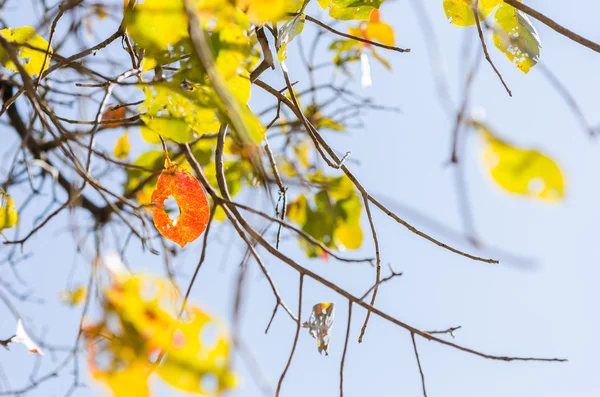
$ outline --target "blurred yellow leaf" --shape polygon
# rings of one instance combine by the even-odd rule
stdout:
[[[224,325],[197,307],[189,304],[180,316],[182,301],[179,291],[168,281],[158,277],[142,274],[132,274],[114,278],[113,283],[103,291],[105,301],[103,317],[97,324],[84,327],[90,353],[90,368],[94,378],[107,384],[112,390],[114,396],[148,396],[148,377],[153,370],[167,383],[178,389],[202,395],[212,395],[219,394],[235,385],[235,377],[230,368],[230,337]],[[164,354],[159,365],[155,361],[158,353]]]
[[[18,222],[18,213],[15,206],[14,202],[12,198],[0,189],[0,230],[14,227]]]
[[[446,17],[451,20],[451,23],[458,26],[471,26],[476,24],[475,17],[471,6],[475,4],[474,0],[444,0],[443,5]],[[480,22],[487,18],[500,3],[502,3],[502,0],[479,0],[479,4]]]
[[[132,365],[123,369],[109,372],[104,372],[99,370],[91,371],[95,380],[105,383],[112,393],[112,397],[150,397],[150,393],[148,385],[148,378],[150,371],[149,369],[150,365],[140,360],[135,360]]]
[[[365,35],[367,39],[386,45],[393,46],[395,42],[393,28],[389,24],[382,22],[366,22],[364,29]]]
[[[131,148],[131,146],[129,142],[129,137],[127,132],[125,132],[117,141],[113,152],[114,156],[118,159],[123,159],[127,158],[128,155]]]
[[[87,290],[85,286],[81,286],[75,289],[61,291],[60,296],[61,303],[71,306],[76,306],[82,303],[86,299],[87,295]]]
[[[324,9],[329,7],[329,14],[331,18],[342,20],[368,20],[372,12],[380,7],[384,0],[318,0],[319,5]]]
[[[360,248],[363,240],[363,232],[359,224],[354,225],[350,225],[343,223],[337,226],[334,230],[334,237],[339,244],[343,245],[346,249],[350,250],[354,250]]]
[[[166,382],[178,389],[203,395],[214,395],[231,388],[235,385],[235,378],[229,370],[229,360],[230,348],[229,337],[225,329],[197,307],[189,307],[184,320],[179,323],[174,332],[172,342],[168,349],[163,363],[157,370],[158,375]]]
[[[496,25],[494,31],[493,38],[495,46],[507,56],[508,60],[516,64],[517,68],[524,73],[528,73],[529,69],[536,64],[539,58],[541,50],[541,41],[535,28],[529,19],[525,14],[509,5],[502,3],[494,15]]]
[[[477,122],[476,127],[484,139],[483,159],[492,177],[499,186],[509,192],[550,201],[558,201],[564,197],[564,178],[560,168],[551,158],[536,150],[518,148],[507,143],[493,135],[485,125]]]
[[[125,10],[125,19],[128,32],[135,41],[141,46],[147,49],[167,50],[179,42],[180,40],[188,37],[188,19],[185,13],[182,0],[144,0],[144,2],[138,2],[134,8]]]
[[[0,30],[0,33],[6,40],[15,45],[15,50],[22,66],[30,76],[37,75],[48,68],[53,51],[51,47],[49,50],[49,59],[44,63],[46,52],[48,49],[48,42],[43,38],[37,34],[35,29],[28,26],[17,28],[9,28]],[[6,68],[14,71],[18,71],[17,67],[10,59],[4,48],[0,48],[0,60]],[[44,67],[42,71],[42,64]]]
[[[288,205],[286,213],[288,218],[294,222],[300,225],[304,225],[306,221],[307,201],[306,196],[300,195],[297,199],[290,203]]]
[[[267,22],[276,22],[285,18],[287,14],[297,11],[301,4],[301,0],[238,0],[238,5],[241,9],[245,10],[253,23],[260,24]]]

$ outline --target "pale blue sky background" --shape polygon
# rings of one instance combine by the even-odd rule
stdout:
[[[600,197],[597,176],[599,163],[597,142],[590,140],[560,96],[536,68],[524,76],[490,44],[491,55],[515,96],[509,98],[488,64],[483,64],[474,86],[471,104],[485,107],[489,123],[495,130],[518,145],[538,148],[558,161],[567,179],[567,197],[561,204],[548,204],[505,194],[490,181],[479,160],[477,139],[469,139],[463,161],[477,228],[481,241],[536,260],[536,267],[524,269],[507,260],[496,266],[475,262],[441,249],[407,231],[379,212],[375,216],[384,264],[391,263],[405,275],[381,287],[377,303],[379,308],[420,329],[443,329],[461,324],[455,342],[492,354],[569,358],[569,363],[509,363],[487,360],[417,338],[429,396],[599,396],[598,359],[600,347],[594,332],[600,328],[596,307],[600,298],[597,239],[600,217],[596,200]],[[371,112],[364,117],[365,128],[328,139],[338,152],[352,151],[352,158],[361,163],[350,167],[369,191],[394,208],[394,203],[407,204],[456,229],[461,229],[452,170],[444,164],[448,158],[453,121],[441,109],[435,93],[425,42],[409,0],[387,2],[382,8],[382,20],[393,24],[398,45],[412,48],[411,54],[384,53],[394,67],[391,73],[373,63],[373,87],[363,91],[379,103],[402,107],[402,114]],[[73,344],[80,310],[57,305],[57,292],[64,287],[71,264],[77,260],[76,284],[87,281],[90,259],[74,258],[73,238],[67,230],[71,217],[65,213],[24,247],[33,256],[18,267],[21,275],[46,305],[17,303],[27,322],[47,339],[62,345]],[[345,396],[421,396],[421,382],[408,332],[373,316],[363,344],[356,343],[365,312],[355,307],[345,373]],[[315,341],[303,330],[294,359],[283,386],[282,397],[338,395],[340,362],[346,325],[347,301],[306,278],[302,318],[307,318],[314,303],[331,300],[338,304],[329,358],[318,354]],[[296,325],[279,312],[268,336],[263,334],[275,300],[254,262],[250,267],[243,316],[244,339],[258,359],[260,369],[274,388],[287,360]],[[542,40],[542,62],[557,75],[577,99],[592,125],[599,124],[600,56],[534,21]],[[218,226],[213,230],[209,254],[192,294],[192,300],[229,320],[237,271],[244,247],[228,227]],[[446,62],[448,81],[454,101],[458,102],[469,63],[462,59],[461,47],[467,34],[475,38],[476,30],[454,27],[445,20],[441,0],[424,2]],[[594,41],[600,40],[597,19],[600,7],[595,1],[551,2],[531,0],[526,3]],[[365,266],[305,259],[293,239],[281,248],[314,271],[360,295],[372,284],[373,271]],[[23,387],[36,360],[19,345],[0,353],[0,365],[12,388]],[[267,265],[287,303],[296,310],[298,274],[264,253]],[[244,363],[236,359],[241,386],[229,396],[261,396]],[[63,396],[70,384],[68,372],[29,394],[33,396]],[[200,252],[200,240],[188,246],[176,260],[175,266],[191,275]],[[133,251],[127,260],[135,269],[162,272],[154,256]],[[36,22],[37,15],[4,9],[1,15],[15,27]],[[0,335],[10,335],[16,323],[7,310],[0,305]],[[304,73],[292,48],[289,65],[292,80],[303,80]],[[0,150],[15,144],[13,132],[0,125]],[[255,87],[252,101],[256,110],[264,107],[263,97]],[[0,277],[19,288],[7,266],[2,267]],[[102,395],[99,388],[78,389],[76,396]],[[54,367],[53,356],[44,356],[40,374]],[[266,73],[266,79],[281,86],[280,70]],[[111,27],[98,28],[93,44],[111,33]],[[368,238],[356,257],[371,255],[372,245]],[[176,395],[173,390],[158,386],[155,395]],[[467,251],[490,255],[459,242],[451,241]],[[115,131],[100,142],[110,145],[120,132]],[[17,202],[26,198],[17,188],[13,193]],[[312,15],[323,19],[325,14],[312,7]],[[23,216],[23,225],[31,225],[31,216]],[[436,229],[423,229],[438,236]],[[0,247],[2,258],[8,249]]]

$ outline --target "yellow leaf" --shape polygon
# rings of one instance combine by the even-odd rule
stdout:
[[[127,158],[128,155],[131,148],[131,146],[129,142],[128,134],[126,131],[116,142],[113,154],[118,159],[123,159]]]
[[[235,385],[235,378],[229,369],[230,346],[229,337],[224,327],[198,308],[191,306],[186,311],[184,320],[180,322],[173,334],[172,341],[166,352],[165,360],[157,370],[158,375],[166,382],[178,389],[203,395],[214,395],[231,388]]]
[[[150,397],[150,393],[148,387],[149,365],[141,360],[136,360],[129,366],[122,370],[108,371],[92,370],[92,375],[95,380],[105,383],[112,392],[112,397],[129,397],[133,396],[140,397]]]
[[[389,24],[382,22],[367,22],[364,29],[366,38],[373,41],[386,45],[393,46],[395,42],[394,37],[394,32],[392,28]]]
[[[17,28],[9,28],[0,30],[0,34],[8,41],[15,44],[15,49],[22,65],[25,70],[30,76],[37,75],[47,69],[50,63],[50,58],[53,52],[52,48],[49,48],[49,56],[45,63],[44,62],[48,48],[48,42],[43,38],[37,34],[34,28],[27,26]],[[18,71],[16,65],[9,59],[8,55],[3,48],[0,48],[0,59],[3,65],[7,68],[14,71]],[[42,64],[44,66],[42,71]]]
[[[334,233],[334,237],[338,243],[348,250],[354,250],[360,248],[363,238],[363,232],[359,224],[351,226],[345,223],[341,223],[335,228]]]
[[[484,140],[485,146],[483,152],[483,159],[494,181],[506,191],[530,197],[551,201],[560,201],[564,196],[564,178],[560,168],[553,160],[542,153],[535,150],[518,148],[503,141],[492,134],[487,127],[479,123],[475,125]]]
[[[284,19],[287,15],[289,13],[297,11],[301,4],[301,1],[297,0],[238,0],[238,6],[246,11],[252,22],[256,24],[261,24],[267,22],[276,22]]]
[[[150,128],[145,126],[141,126],[143,127],[140,127],[140,133],[143,139],[147,142],[151,144],[159,144],[161,143],[160,139],[160,135],[157,132]]]
[[[186,92],[176,85],[167,83],[144,87],[145,99],[139,110],[143,113],[140,117],[149,128],[166,138],[179,143],[185,143],[194,140],[197,134],[213,133],[217,131],[219,124],[214,109],[209,106],[209,101],[202,89]]]
[[[213,216],[213,219],[216,221],[221,222],[226,220],[227,218],[227,216],[225,212],[222,207],[223,206],[217,206],[215,209]]]
[[[289,219],[300,225],[304,225],[306,223],[307,213],[306,215],[307,209],[307,199],[305,195],[300,195],[296,200],[288,204],[287,210],[286,212]]]
[[[496,24],[494,31],[493,38],[495,46],[507,56],[508,60],[516,64],[517,68],[524,73],[528,73],[529,69],[536,64],[539,58],[541,49],[541,41],[535,28],[527,16],[518,10],[507,4],[501,4],[494,17]]]
[[[475,4],[474,0],[444,0],[443,3],[446,18],[450,19],[452,24],[459,26],[471,26],[476,24],[475,16],[472,10],[472,4]],[[479,0],[479,4],[480,22],[487,18],[500,3],[502,3],[502,0]]]
[[[142,3],[138,2],[132,10],[126,8],[125,15],[125,19],[128,32],[135,41],[141,46],[147,49],[167,50],[176,44],[182,39],[188,37],[188,19],[185,13],[182,0],[146,0]]]
[[[0,230],[14,227],[18,222],[18,213],[15,206],[14,202],[12,198],[1,190],[0,191]]]
[[[60,298],[61,302],[67,305],[72,306],[76,306],[82,303],[86,299],[87,295],[87,291],[86,287],[82,286],[76,289],[61,291]]]

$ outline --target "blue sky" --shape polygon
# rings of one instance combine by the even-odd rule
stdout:
[[[595,200],[599,198],[597,143],[589,138],[562,98],[535,67],[525,76],[489,43],[490,54],[514,94],[510,99],[488,64],[482,63],[471,97],[471,105],[485,108],[488,122],[500,135],[521,146],[537,148],[557,160],[566,177],[566,200],[555,205],[510,195],[495,186],[485,171],[479,157],[480,141],[469,136],[461,159],[478,234],[482,242],[534,260],[536,265],[528,268],[500,256],[501,265],[488,265],[457,256],[415,236],[380,212],[375,214],[384,265],[390,263],[405,275],[381,287],[376,305],[399,319],[426,331],[461,325],[454,342],[491,354],[569,358],[569,363],[510,363],[487,360],[417,338],[429,396],[598,396],[600,389],[596,368],[600,346],[593,334],[600,326],[595,307],[599,299],[596,236],[600,217]],[[424,37],[409,1],[394,1],[382,6],[382,19],[395,27],[397,45],[413,49],[409,54],[385,53],[392,65],[391,73],[373,63],[373,87],[363,90],[357,82],[354,88],[384,104],[401,107],[402,114],[371,112],[363,116],[365,127],[346,134],[327,137],[338,152],[352,151],[352,170],[372,194],[419,226],[419,220],[404,210],[405,204],[460,232],[461,226],[452,168],[447,165],[453,121],[438,105]],[[58,305],[57,296],[76,260],[75,284],[86,282],[91,257],[75,255],[69,227],[72,217],[65,213],[24,247],[33,257],[19,265],[19,272],[45,304],[19,304],[25,318],[47,339],[68,347],[74,340],[80,310]],[[373,315],[363,344],[355,343],[366,313],[355,307],[345,371],[345,396],[421,396],[421,383],[409,333]],[[340,362],[347,319],[347,301],[307,278],[305,282],[302,318],[307,318],[314,303],[331,300],[338,304],[329,357],[318,355],[315,341],[303,329],[294,359],[282,389],[282,397],[338,395]],[[266,380],[275,387],[291,348],[296,325],[279,312],[268,335],[263,335],[275,300],[257,266],[251,263],[242,318],[244,342],[255,355]],[[600,56],[534,21],[542,41],[541,62],[556,74],[576,98],[592,125],[599,125],[598,104]],[[208,257],[192,293],[192,301],[229,320],[242,245],[227,226],[219,225],[213,231]],[[454,102],[459,103],[469,62],[464,60],[461,47],[470,36],[473,51],[480,50],[475,30],[456,27],[445,21],[441,0],[425,3],[445,63],[448,83]],[[300,263],[360,295],[369,288],[375,274],[367,266],[306,259],[292,238],[282,248]],[[600,5],[590,0],[575,3],[528,1],[530,5],[592,40],[600,41],[595,16],[600,10]],[[17,345],[9,351],[0,351],[0,364],[13,389],[24,385],[36,359]],[[296,310],[298,275],[288,266],[262,254],[286,302]],[[236,360],[241,386],[229,396],[257,396],[261,394],[243,361]],[[200,253],[200,241],[190,244],[175,260],[175,266],[190,276]],[[127,260],[135,269],[162,272],[156,257],[134,249]],[[67,376],[48,382],[46,387],[30,393],[34,396],[63,395],[72,380]],[[17,26],[35,23],[37,15],[6,10],[3,16]],[[289,67],[293,81],[305,78],[295,48],[291,45]],[[15,321],[6,309],[0,306],[0,335],[10,335]],[[490,257],[492,251],[478,250],[461,241],[450,241],[463,249]],[[75,391],[77,396],[101,395],[102,389],[92,386]],[[260,110],[267,99],[254,88],[252,105]],[[357,257],[373,254],[372,244],[367,237]],[[44,356],[40,374],[54,367],[53,356]],[[279,69],[264,76],[269,81],[282,83]],[[0,125],[0,134],[9,136],[9,146],[14,144],[14,132]],[[9,268],[0,268],[0,278],[14,282]],[[156,395],[180,395],[158,384]],[[98,27],[97,38],[108,36],[111,27]],[[110,147],[118,132],[99,142]],[[325,14],[312,6],[312,15],[323,19]],[[257,199],[246,193],[245,201],[262,205]],[[424,227],[424,231],[441,236],[437,229]],[[16,200],[25,198],[22,192],[14,192]]]

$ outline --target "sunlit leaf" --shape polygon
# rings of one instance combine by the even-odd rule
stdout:
[[[209,218],[209,204],[202,186],[189,172],[182,167],[174,164],[164,169],[158,179],[156,188],[152,194],[152,212],[155,226],[163,236],[183,247],[189,242],[193,241],[203,233],[206,228]],[[164,208],[164,203],[169,197],[173,197],[176,201],[180,211],[179,216],[175,222],[170,218]]]
[[[18,57],[21,64],[25,70],[30,76],[37,75],[48,68],[53,51],[51,47],[49,50],[49,59],[44,63],[46,52],[48,49],[48,42],[43,38],[37,34],[34,28],[27,26],[17,28],[9,28],[0,30],[0,34],[8,41],[13,44]],[[10,59],[4,48],[0,47],[0,60],[6,68],[14,71],[18,71],[17,67]],[[42,70],[42,64],[45,67]]]
[[[471,26],[476,24],[476,19],[471,6],[475,4],[475,0],[444,0],[443,3],[446,18],[450,19],[451,23],[458,26]],[[487,18],[500,3],[502,3],[502,0],[479,0],[479,4],[480,22]]]
[[[496,24],[493,36],[494,43],[497,48],[504,53],[511,62],[515,63],[518,69],[527,74],[529,69],[536,64],[539,59],[541,48],[541,41],[535,28],[529,19],[525,14],[509,5],[502,3],[496,12],[494,17]]]
[[[303,323],[301,327],[308,328],[310,335],[317,340],[319,354],[325,351],[326,356],[329,353],[330,333],[334,323],[335,309],[335,303],[331,302],[324,302],[314,305],[309,320]]]
[[[386,45],[393,46],[395,42],[393,28],[389,24],[382,22],[372,22],[370,21],[365,23],[364,30],[364,35],[367,39]]]
[[[237,2],[239,7],[247,12],[252,22],[259,24],[267,22],[275,22],[284,19],[287,15],[287,13],[295,12],[300,6],[302,2],[299,0],[238,0]]]
[[[215,133],[218,129],[218,123],[215,111],[209,104],[210,99],[199,90],[187,93],[180,88],[172,84],[159,84],[149,87],[144,87],[145,99],[139,110],[143,113],[140,117],[147,127],[166,138],[179,143],[186,143],[195,140],[196,134]]]
[[[276,46],[278,50],[278,58],[279,62],[285,61],[287,57],[287,46],[295,37],[301,33],[304,27],[305,19],[304,14],[300,14],[287,21],[280,29],[278,34]]]
[[[518,148],[494,136],[486,126],[480,123],[475,123],[476,127],[484,139],[483,159],[494,181],[501,187],[509,192],[550,201],[557,201],[562,199],[564,195],[564,179],[561,169],[553,160],[537,150]]]
[[[329,14],[332,18],[342,20],[368,20],[372,12],[380,7],[384,0],[317,0],[323,9],[329,7]]]
[[[129,142],[129,136],[127,132],[125,132],[116,142],[115,147],[113,152],[114,156],[118,159],[123,159],[127,158],[128,155],[131,148],[131,146]]]
[[[5,193],[0,189],[0,230],[14,227],[18,222],[18,213],[13,200],[11,196],[10,196]]]
[[[128,32],[131,37],[141,46],[148,49],[166,50],[174,46],[181,40],[188,37],[188,19],[185,13],[182,0],[146,0],[137,3],[133,9],[126,9],[125,14],[125,19]]]

